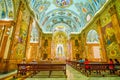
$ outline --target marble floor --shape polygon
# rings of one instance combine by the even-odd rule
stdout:
[[[50,78],[48,78],[48,72],[44,71],[45,72],[41,72],[35,75],[31,78],[32,77],[29,77],[25,79],[20,78],[16,78],[12,79],[14,78],[12,76],[8,78],[7,78],[3,80],[120,80],[120,77],[117,76],[117,77],[110,76],[106,77],[88,77],[83,74],[82,74],[78,71],[69,66],[67,66],[67,79],[65,76],[63,72],[59,72],[53,71]],[[4,76],[10,75],[8,74],[4,75]],[[3,76],[3,75],[1,75],[0,76],[0,77],[4,77]],[[15,73],[14,71],[13,73]]]

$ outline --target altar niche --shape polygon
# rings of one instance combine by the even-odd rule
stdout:
[[[56,57],[59,57],[64,58],[65,56],[63,44],[57,44],[56,51]]]
[[[66,60],[69,49],[68,48],[68,43],[69,45],[68,40],[68,36],[65,32],[59,31],[58,31],[53,34],[53,35],[51,47],[51,57],[54,59],[62,60]]]

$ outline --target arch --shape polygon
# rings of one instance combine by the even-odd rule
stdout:
[[[98,43],[99,41],[98,37],[98,33],[94,30],[90,30],[87,35],[87,43]]]

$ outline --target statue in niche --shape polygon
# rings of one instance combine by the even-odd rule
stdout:
[[[44,47],[48,46],[48,40],[46,39],[44,43]]]
[[[75,40],[75,46],[79,46],[78,40]]]
[[[58,44],[57,47],[57,52],[56,57],[60,58],[64,57],[63,45],[62,44]]]
[[[62,54],[62,47],[60,45],[58,48],[58,54]]]

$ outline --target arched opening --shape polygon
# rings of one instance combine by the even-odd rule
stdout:
[[[86,56],[89,60],[94,61],[101,61],[102,57],[101,54],[99,41],[98,34],[95,30],[90,30],[87,35],[87,37],[86,41],[87,39],[86,44],[87,45],[86,48],[87,49],[86,52],[87,50],[87,55]]]

